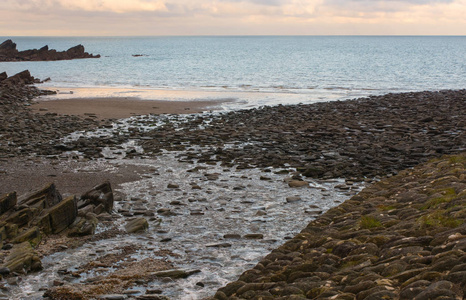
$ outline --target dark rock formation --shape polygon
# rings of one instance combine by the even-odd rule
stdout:
[[[81,196],[81,202],[77,205],[80,209],[87,206],[91,206],[95,214],[104,211],[108,213],[112,213],[114,199],[113,198],[113,192],[110,184],[108,181],[94,187],[90,190],[85,193]]]
[[[302,232],[268,255],[252,269],[245,272],[235,281],[220,289],[213,299],[429,299],[464,299],[466,292],[466,153],[456,156],[444,157],[408,170],[370,186],[338,207],[333,208],[309,224]]]
[[[82,45],[78,45],[67,50],[59,52],[53,49],[49,50],[48,46],[45,46],[39,49],[34,49],[22,51],[18,51],[16,48],[16,44],[11,40],[5,40],[0,46],[0,61],[47,61],[66,60],[88,58],[100,58],[100,55],[94,55],[87,53]]]
[[[9,77],[4,73],[0,73],[0,157],[11,157],[11,154],[18,155],[27,155],[36,150],[43,153],[47,152],[51,154],[59,152],[60,146],[58,139],[69,133],[80,130],[95,128],[100,122],[91,118],[82,118],[75,116],[60,116],[50,113],[43,115],[33,113],[29,107],[33,103],[32,99],[41,95],[52,94],[56,92],[41,90],[30,84],[37,81],[27,70]],[[47,150],[43,151],[39,150],[42,146],[46,146]]]
[[[6,268],[12,272],[22,272],[35,271],[41,268],[40,260],[32,247],[38,246],[44,236],[64,232],[71,236],[81,236],[93,234],[98,223],[97,214],[90,212],[88,205],[82,205],[79,211],[77,205],[78,201],[75,195],[64,199],[52,182],[41,189],[18,199],[15,192],[0,196],[0,247],[4,242],[14,244],[5,260],[2,267]],[[110,183],[107,182],[96,187],[105,190],[106,203],[107,207],[113,207],[113,195]],[[90,203],[91,211],[96,211]],[[80,199],[81,204],[85,199]],[[107,212],[101,209],[101,213]]]
[[[37,82],[39,80],[37,80],[32,76],[28,70],[26,70],[9,77],[8,77],[6,73],[5,72],[1,74],[0,73],[0,78],[3,77],[3,80],[1,80],[1,84],[4,86],[26,85],[32,84]],[[1,75],[4,74],[3,76]]]
[[[6,72],[2,72],[1,74],[0,72],[0,82],[1,82],[6,79],[8,78],[8,76]]]

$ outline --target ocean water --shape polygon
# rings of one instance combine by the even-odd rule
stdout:
[[[102,54],[102,58],[51,62],[16,62],[0,63],[0,71],[5,71],[10,75],[26,69],[30,70],[33,76],[43,79],[50,77],[51,81],[42,86],[66,91],[60,97],[71,97],[66,94],[67,89],[85,87],[72,97],[101,96],[139,97],[143,99],[180,100],[231,99],[250,106],[314,102],[349,98],[395,92],[466,88],[466,36],[224,36],[211,37],[3,37],[1,41],[12,38],[20,51],[47,45],[52,49],[63,50],[82,43],[88,53]],[[135,54],[144,55],[135,58]]]

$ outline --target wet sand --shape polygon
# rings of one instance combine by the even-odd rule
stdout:
[[[62,115],[74,115],[91,117],[95,117],[101,119],[117,119],[140,115],[155,114],[185,114],[196,113],[213,110],[222,110],[221,104],[226,102],[221,100],[201,101],[173,101],[151,100],[141,100],[137,98],[126,98],[111,97],[107,98],[78,98],[54,100],[38,100],[32,107],[33,110],[42,114],[49,113],[56,113]]]
[[[115,187],[122,183],[136,181],[141,179],[142,174],[150,173],[150,168],[144,166],[110,164],[104,160],[96,162],[84,160],[79,161],[64,159],[64,160],[41,158],[11,158],[7,159],[0,159],[0,195],[15,191],[19,195],[23,195],[37,190],[49,183],[55,183],[59,191],[66,197],[74,194],[79,195],[90,189],[94,186],[108,180]]]

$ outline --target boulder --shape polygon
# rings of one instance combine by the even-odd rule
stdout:
[[[113,209],[113,205],[114,199],[113,193],[110,182],[107,181],[103,183],[94,187],[90,190],[83,194],[80,201],[78,205],[78,209],[81,209],[91,204],[97,207],[102,203],[104,207],[104,211],[111,214]]]
[[[77,215],[76,196],[70,196],[62,201],[58,204],[47,210],[41,223],[44,225],[48,224],[46,220],[48,215],[48,220],[50,225],[51,226],[47,228],[46,226],[43,227],[44,232],[49,233],[59,233],[70,226],[76,219]]]
[[[94,234],[98,223],[98,220],[94,214],[89,212],[85,215],[77,218],[74,224],[72,224],[68,233],[68,236],[71,237],[83,236],[90,235]]]

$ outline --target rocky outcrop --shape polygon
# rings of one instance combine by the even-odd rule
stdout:
[[[220,289],[215,295],[215,299],[404,299],[463,299],[466,293],[466,153],[456,156],[444,157],[402,172],[398,175],[383,180],[367,188],[341,205],[330,210],[310,223],[302,232],[268,255],[252,269],[245,272],[235,281]]]
[[[11,86],[18,85],[26,85],[36,83],[41,81],[36,79],[30,74],[29,70],[25,70],[10,77],[9,78],[5,72],[3,76],[0,75],[0,78],[4,77],[4,79],[0,81],[2,85],[7,85]]]
[[[39,152],[46,155],[60,153],[63,151],[58,140],[65,135],[72,132],[85,129],[95,128],[99,123],[99,121],[91,118],[82,118],[75,116],[60,116],[50,113],[43,115],[33,113],[29,107],[33,104],[32,99],[38,96],[56,93],[51,91],[41,90],[30,84],[38,81],[27,70],[9,77],[4,73],[0,74],[0,158],[7,158],[13,156],[29,155],[33,152]]]
[[[47,61],[66,60],[88,58],[100,58],[100,55],[93,55],[85,52],[84,46],[80,45],[75,46],[65,51],[59,52],[53,49],[50,50],[47,45],[39,49],[34,49],[22,51],[17,51],[16,45],[13,41],[9,39],[0,44],[0,61]]]
[[[94,213],[96,209],[92,203],[82,204],[78,210],[78,203],[84,203],[88,198],[79,198],[79,202],[76,196],[71,196],[64,199],[59,192],[54,184],[50,183],[37,191],[18,199],[15,192],[0,196],[0,244],[6,243],[13,246],[7,247],[9,253],[2,266],[12,272],[26,272],[40,270],[40,260],[32,247],[36,247],[42,241],[43,237],[52,234],[62,233],[72,237],[89,235],[94,234],[98,221],[97,216],[102,213],[112,213],[110,208],[108,212],[102,208],[98,214]],[[105,192],[103,197],[98,197],[97,200],[106,200],[101,206],[109,208],[113,207],[113,193],[109,182],[105,182],[88,191],[85,195]]]

